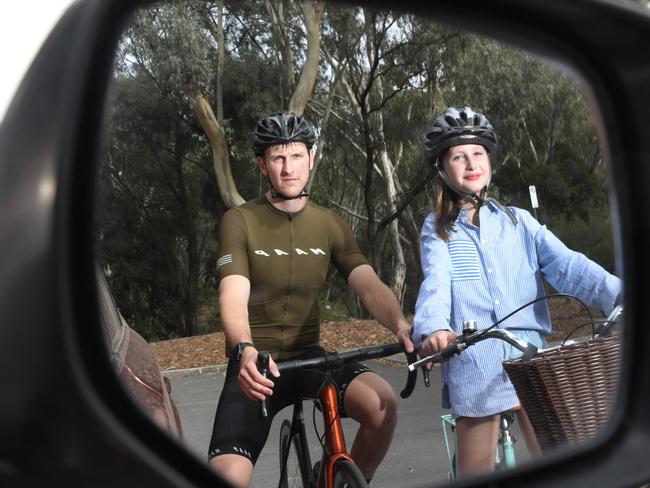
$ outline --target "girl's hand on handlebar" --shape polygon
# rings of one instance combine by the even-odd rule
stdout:
[[[422,343],[420,349],[420,357],[424,357],[432,355],[439,352],[453,342],[459,336],[456,332],[445,330],[439,330],[428,336]],[[433,366],[433,362],[441,362],[439,361],[433,361],[426,364],[425,367],[430,370]]]
[[[259,371],[257,365],[257,361],[258,351],[253,347],[248,347],[243,351],[240,363],[240,369],[238,377],[238,384],[246,396],[252,400],[256,401],[260,401],[273,394],[273,389],[274,384],[271,379],[263,376]],[[274,377],[280,376],[277,366],[273,359],[269,357],[269,370]]]

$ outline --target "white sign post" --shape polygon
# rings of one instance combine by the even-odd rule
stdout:
[[[529,186],[529,191],[531,203],[533,210],[535,218],[537,219],[537,209],[539,206],[537,197],[536,188],[533,184]]]

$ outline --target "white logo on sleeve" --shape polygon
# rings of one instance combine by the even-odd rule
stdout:
[[[217,270],[219,269],[226,264],[228,264],[232,262],[232,254],[227,254],[218,259],[217,264]]]

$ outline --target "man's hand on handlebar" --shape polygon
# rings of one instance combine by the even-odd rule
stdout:
[[[422,358],[435,354],[449,345],[458,337],[458,333],[447,330],[439,330],[430,335],[422,342],[419,354]],[[424,367],[429,370],[433,367],[433,363],[438,361],[434,361],[426,364]]]
[[[268,396],[272,395],[274,383],[270,378],[266,378],[259,372],[257,364],[258,352],[254,347],[248,347],[243,351],[239,366],[240,368],[238,379],[238,384],[247,397],[255,401],[259,401],[263,400]],[[277,366],[273,359],[269,357],[269,371],[275,378],[280,376]]]
[[[405,353],[412,353],[414,350],[414,346],[411,339],[411,327],[401,329],[395,334],[398,342],[404,345]]]

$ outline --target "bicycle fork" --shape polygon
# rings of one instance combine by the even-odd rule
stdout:
[[[286,448],[287,452],[284,457],[285,463],[282,469],[286,471],[286,461],[288,457],[288,452],[291,448],[291,439],[295,436],[299,437],[301,449],[297,454],[300,458],[299,465],[304,486],[313,486],[314,475],[311,471],[311,462],[308,445],[308,440],[306,435],[303,408],[302,402],[298,402],[294,404],[293,412],[293,416],[291,424],[291,434]]]

